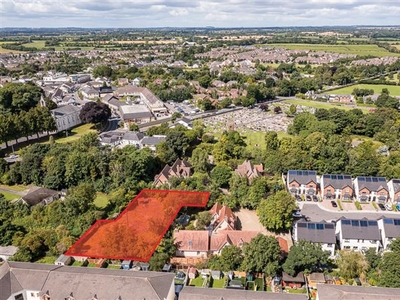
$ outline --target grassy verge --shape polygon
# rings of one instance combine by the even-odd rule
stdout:
[[[362,210],[362,206],[360,202],[356,201],[355,200],[355,205],[357,209],[358,210]]]
[[[342,210],[343,210],[342,204],[340,200],[337,200],[338,205],[341,211]]]
[[[377,204],[374,202],[372,202],[372,207],[373,205],[374,209],[378,211],[379,210]]]

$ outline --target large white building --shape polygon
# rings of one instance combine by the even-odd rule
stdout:
[[[74,127],[79,125],[83,123],[82,122],[79,116],[81,108],[73,105],[68,105],[62,106],[55,109],[51,110],[51,113],[56,122],[57,132],[60,132],[64,130],[67,130]]]

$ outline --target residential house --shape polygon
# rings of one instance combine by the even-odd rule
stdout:
[[[54,264],[60,266],[67,266],[71,264],[74,260],[73,261],[73,257],[64,255],[65,254],[61,254],[57,259]]]
[[[291,276],[285,272],[282,272],[282,285],[283,287],[298,288],[302,288],[305,284],[304,272],[300,272],[295,276]]]
[[[384,300],[392,300],[400,298],[400,289],[396,288],[387,288],[371,286],[371,287],[360,286],[340,285],[317,284],[317,295],[316,300],[351,300],[358,299],[371,300],[375,299]]]
[[[220,255],[223,248],[227,246],[234,245],[242,249],[244,243],[250,243],[251,239],[257,236],[261,232],[255,231],[241,231],[237,230],[233,231],[227,230],[229,231],[221,231],[216,234],[212,234],[210,237],[210,243],[209,254],[214,255]]]
[[[286,177],[287,188],[292,195],[303,194],[309,195],[313,195],[317,194],[317,175],[316,171],[296,170],[289,170]]]
[[[355,100],[354,95],[349,94],[337,95],[339,94],[334,94],[329,96],[329,101],[334,102],[338,102],[346,104],[354,104],[355,102]]]
[[[96,89],[91,87],[86,87],[82,89],[81,90],[81,94],[86,98],[92,99],[100,97],[99,96],[99,90]]]
[[[183,160],[179,159],[177,159],[172,166],[166,165],[163,169],[159,174],[155,176],[154,185],[156,186],[160,186],[163,184],[168,182],[169,178],[173,177],[173,176],[186,178],[191,176],[192,174],[191,167],[192,167],[190,163],[184,159]]]
[[[11,257],[16,254],[19,248],[14,246],[10,246],[12,245],[8,246],[0,246],[0,262],[5,261],[6,261]]]
[[[375,202],[384,203],[388,200],[389,196],[389,189],[385,177],[372,177],[358,176],[354,181],[354,189],[356,197],[360,202],[375,201]]]
[[[246,160],[240,165],[238,165],[234,172],[240,176],[242,177],[246,177],[250,182],[254,180],[256,178],[262,176],[263,172],[263,165],[261,164],[257,165],[253,165],[250,161]]]
[[[49,204],[55,200],[59,199],[61,195],[61,192],[45,188],[39,187],[32,187],[28,192],[26,195],[21,198],[23,202],[29,206],[41,205],[45,205]]]
[[[392,179],[387,183],[389,192],[389,196],[393,204],[400,205],[400,179]]]
[[[381,246],[381,233],[376,220],[358,219],[350,219],[342,218],[337,221],[336,226],[336,234],[339,245],[340,250],[355,250],[363,252],[371,248],[377,252]]]
[[[335,253],[336,238],[335,227],[334,223],[328,223],[324,221],[320,222],[313,222],[299,221],[295,223],[293,230],[293,238],[295,242],[302,240],[320,244],[322,248],[322,250],[330,252],[330,257],[333,258]]]
[[[209,231],[203,230],[200,231],[196,230],[179,230],[174,232],[174,240],[177,247],[176,256],[181,257],[200,257],[207,258],[210,245]]]
[[[235,230],[236,228],[237,217],[235,215],[232,211],[227,205],[223,205],[218,202],[217,202],[209,211],[212,217],[210,226],[213,228],[213,232],[215,233],[222,230]]]
[[[57,132],[62,132],[60,131],[68,130],[74,127],[82,124],[82,122],[79,116],[81,109],[80,107],[69,104],[64,106],[63,106],[50,110],[50,112],[54,119],[56,124],[57,130]]]
[[[119,107],[124,104],[124,103],[120,101],[118,97],[117,97],[112,94],[107,94],[103,97],[102,97],[101,101],[110,107],[110,108],[113,112],[117,112],[119,111]]]
[[[200,288],[189,286],[185,286],[179,294],[179,300],[191,300],[195,299],[202,300],[304,300],[308,299],[307,294],[298,294],[280,293],[264,292],[247,290],[230,287],[225,289],[217,288]],[[232,282],[236,280],[232,280]]]
[[[321,195],[322,199],[330,200],[335,199],[351,200],[353,196],[353,183],[350,175],[328,174],[324,174],[321,178],[321,184],[320,182],[321,190]]]
[[[11,262],[6,262],[0,268],[0,299],[5,300],[38,300],[45,299],[49,300],[70,299],[136,299],[173,300],[175,297],[174,274],[170,273],[135,271],[115,270],[111,269],[89,268],[84,269],[75,267],[31,263]]]
[[[151,149],[154,153],[156,150],[156,146],[160,143],[166,140],[166,136],[164,135],[154,135],[152,136],[144,136],[142,140],[141,141],[141,148],[142,148],[146,147]]]
[[[400,238],[400,218],[390,218],[382,217],[382,218],[378,220],[378,226],[380,230],[381,234],[382,242],[382,246],[383,250],[387,250],[389,245],[390,245],[394,238],[395,239]]]

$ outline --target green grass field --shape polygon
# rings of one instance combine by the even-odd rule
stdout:
[[[108,195],[103,193],[97,192],[97,195],[95,200],[94,201],[94,205],[100,208],[104,208],[108,203],[109,202]]]
[[[55,140],[56,143],[68,143],[79,139],[82,135],[92,132],[97,132],[97,130],[95,129],[93,124],[86,124],[73,128],[69,134],[68,132],[68,136],[56,139]],[[48,141],[44,143],[49,143]]]
[[[213,281],[212,288],[222,288],[224,287],[225,279],[214,279]]]
[[[45,41],[43,40],[34,40],[30,43],[23,44],[24,47],[34,47],[38,49],[42,49],[45,48]]]
[[[28,187],[30,186],[18,185],[11,185],[13,186],[7,185],[0,185],[0,188],[6,189],[19,192],[20,191],[24,191],[30,188]]]
[[[384,85],[363,84],[357,84],[359,85],[355,85],[334,90],[329,91],[330,94],[351,94],[355,88],[364,89],[373,89],[375,93],[376,94],[380,94],[383,88],[387,88],[392,96],[400,96],[400,86]]]
[[[345,110],[350,110],[356,108],[358,108],[362,110],[366,113],[368,112],[370,108],[366,107],[353,107],[342,105],[331,103],[321,102],[309,100],[299,99],[292,99],[288,100],[284,100],[285,103],[299,105],[308,107],[321,108],[329,109],[333,108],[337,108]]]
[[[0,194],[2,194],[6,200],[11,201],[15,199],[17,199],[21,197],[22,196],[20,196],[16,194],[11,193],[3,191],[0,191]]]
[[[315,44],[293,44],[287,43],[289,44],[266,44],[266,46],[271,46],[284,48],[290,50],[305,50],[322,51],[338,53],[347,54],[355,54],[361,56],[365,56],[369,55],[377,57],[390,56],[400,56],[400,53],[391,53],[385,49],[381,48],[376,45],[364,44],[366,45],[337,45]]]

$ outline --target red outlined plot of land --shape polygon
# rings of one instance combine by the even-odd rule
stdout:
[[[208,201],[209,196],[209,192],[169,191],[165,190],[142,190],[115,220],[98,220],[65,254],[71,256],[80,256],[96,258],[121,259],[140,261],[148,261],[178,213],[183,206],[201,207],[205,207]]]

